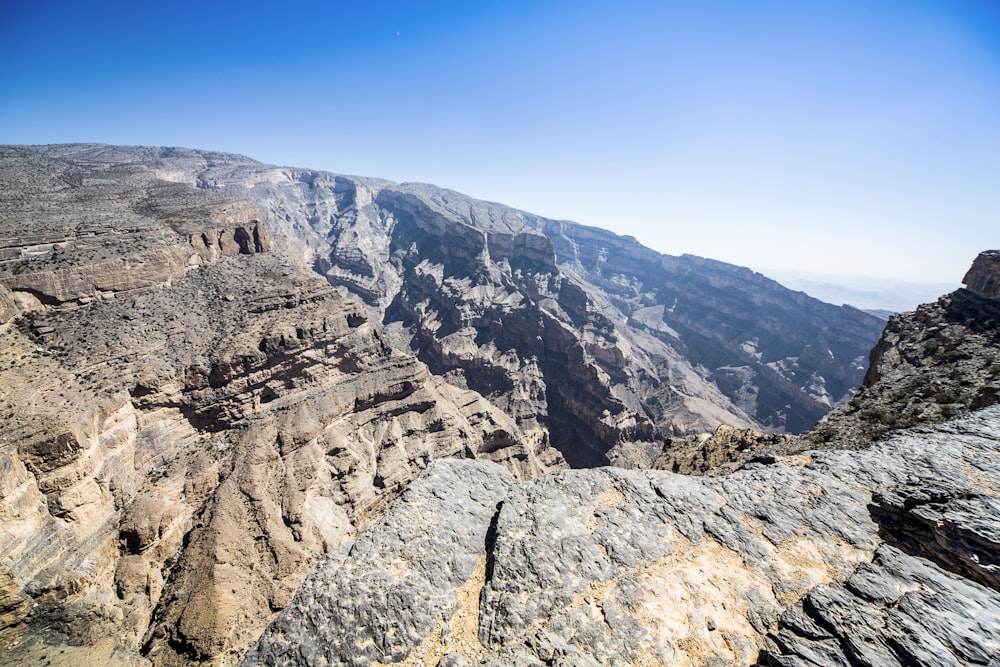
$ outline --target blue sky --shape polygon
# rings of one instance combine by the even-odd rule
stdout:
[[[98,142],[182,146],[243,153],[265,162],[432,183],[548,216],[614,229],[668,254],[692,253],[750,266],[874,276],[925,282],[956,282],[979,250],[1000,245],[1000,2],[810,0],[554,2],[253,2],[89,3],[42,1],[4,4],[0,12],[0,143]]]

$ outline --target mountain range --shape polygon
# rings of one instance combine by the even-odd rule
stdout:
[[[991,461],[996,415],[989,410],[926,434],[902,435],[863,454],[803,455],[806,447],[861,447],[897,428],[929,424],[996,403],[995,333],[996,274],[991,254],[983,254],[950,301],[885,322],[853,307],[828,305],[745,268],[692,256],[666,256],[611,232],[538,216],[435,187],[266,165],[241,156],[176,148],[58,145],[0,147],[0,627],[0,663],[155,665],[245,664],[748,664],[822,664],[845,630],[813,618],[828,585],[859,595],[849,582],[868,576],[865,603],[884,616],[891,571],[909,572],[952,606],[936,637],[961,631],[968,641],[941,645],[958,661],[976,661],[996,646],[995,528],[986,517],[1000,482]],[[743,468],[713,482],[650,469],[683,446],[697,450],[693,472]],[[923,521],[946,545],[920,552],[904,522]],[[890,389],[915,376],[926,386],[905,410]],[[888,416],[875,428],[847,427],[875,409]],[[931,520],[914,484],[937,487]],[[970,599],[986,614],[978,630],[968,624]],[[711,440],[721,427],[761,435]],[[923,622],[922,607],[892,623]],[[944,460],[966,462],[946,476]],[[680,606],[694,596],[710,606]],[[945,366],[950,384],[934,379]]]

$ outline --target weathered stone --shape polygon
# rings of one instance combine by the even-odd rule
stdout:
[[[993,298],[1000,298],[1000,251],[990,250],[981,253],[974,261],[962,281],[969,289],[982,296]]]
[[[439,646],[439,627],[458,622],[457,612],[427,600],[454,596],[468,580],[458,577],[443,590],[407,573],[437,566],[450,553],[470,561],[478,552],[486,564],[476,611],[479,638],[462,653],[469,663],[535,665],[717,664],[826,665],[987,664],[1000,653],[1000,591],[969,578],[969,563],[979,563],[990,573],[1000,553],[998,514],[986,511],[1000,496],[1000,408],[991,408],[943,427],[898,435],[865,451],[814,453],[799,465],[753,465],[720,478],[689,478],[665,472],[604,469],[559,472],[508,486],[493,517],[448,509],[448,499],[479,493],[490,471],[477,462],[439,464],[427,471],[414,488],[448,487],[446,498],[427,498],[422,509],[430,519],[415,527],[413,502],[398,501],[383,520],[358,535],[387,554],[408,554],[407,568],[392,571],[384,590],[406,605],[392,610],[376,596],[360,594],[377,568],[366,553],[340,553],[316,569],[290,609],[282,613],[242,664],[317,665],[368,664],[361,651],[384,644],[385,628],[404,628],[405,646],[391,656],[405,664],[434,664],[427,647]],[[908,508],[927,508],[929,495],[953,533],[981,536],[976,540],[923,539],[919,549],[900,535],[900,523],[879,509],[879,497]],[[440,542],[438,515],[445,513],[475,539],[454,548]],[[418,626],[410,620],[426,615],[437,620]],[[336,643],[340,636],[351,636],[351,646]],[[401,537],[396,523],[404,522],[408,529]]]
[[[484,546],[491,538],[491,521],[514,481],[510,474],[495,465],[479,462],[439,461],[430,465],[431,474],[424,475],[406,490],[389,513],[353,541],[325,557],[313,575],[304,582],[289,606],[271,626],[254,649],[244,659],[243,664],[293,665],[330,663],[361,666],[378,663],[467,664],[457,650],[465,653],[476,640],[479,594],[488,569]]]
[[[515,422],[476,392],[447,384],[411,355],[391,349],[359,303],[346,299],[263,230],[255,203],[160,180],[162,172],[139,163],[79,162],[26,149],[6,149],[0,153],[0,244],[19,249],[0,269],[0,284],[15,285],[26,313],[0,329],[0,651],[2,664],[82,659],[69,645],[87,645],[86,661],[118,659],[167,665],[205,660],[231,664],[291,596],[318,556],[340,544],[384,509],[429,462],[445,456],[480,457],[500,462],[522,478],[562,464],[557,456],[539,457]]]
[[[0,325],[4,324],[13,318],[18,314],[18,309],[14,300],[12,292],[4,285],[0,283]]]

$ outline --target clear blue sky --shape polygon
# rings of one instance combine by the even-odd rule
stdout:
[[[36,2],[5,2],[0,10],[0,143],[98,142],[181,146],[239,152],[265,162],[432,183],[549,216],[610,228],[670,254],[688,252],[745,265],[955,283],[979,250],[1000,245],[1000,1],[785,0],[674,1],[334,2]]]

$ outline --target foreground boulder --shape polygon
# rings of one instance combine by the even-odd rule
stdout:
[[[629,471],[611,468],[559,472],[518,484],[493,463],[443,460],[432,465],[383,518],[323,560],[241,663],[245,665],[657,665],[828,665],[993,664],[1000,649],[1000,408],[995,407],[932,429],[901,433],[865,451],[811,453],[779,465],[753,465],[721,478],[690,478],[663,471]]]

